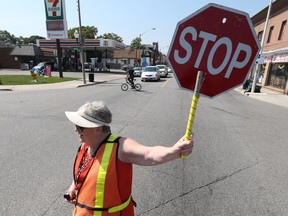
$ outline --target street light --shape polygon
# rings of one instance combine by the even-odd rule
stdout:
[[[75,30],[74,35],[75,40],[76,38],[76,42],[78,46],[78,50],[75,51],[75,61],[76,65],[75,63],[76,69],[78,72],[78,65],[79,67],[78,62],[78,56],[77,51],[80,51],[79,46],[79,34],[77,30]]]
[[[74,35],[75,38],[76,40],[77,45],[79,41],[79,34],[77,30],[75,30]]]
[[[141,44],[142,38],[141,40],[142,35],[143,35],[147,32],[151,30],[156,30],[156,28],[154,27],[152,28],[150,28],[145,31],[141,34],[139,36],[140,41],[139,48],[140,50],[141,46]],[[137,58],[137,50],[136,52],[136,60]],[[141,57],[140,54],[139,52],[139,57]]]
[[[77,40],[76,36],[78,36],[80,47],[80,56],[82,67],[81,66],[83,77],[83,83],[86,84],[85,72],[84,67],[84,62],[83,45],[84,42],[82,34],[81,17],[80,6],[80,2],[81,1],[77,0],[78,6],[78,11],[79,27],[79,33],[75,31],[74,34],[74,36],[76,39]]]
[[[150,28],[145,31],[141,34],[139,35],[140,41],[141,44],[141,39],[142,35],[143,35],[147,32],[151,30],[156,30],[156,28],[152,27],[154,28]]]

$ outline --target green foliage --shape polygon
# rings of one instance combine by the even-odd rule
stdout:
[[[31,43],[36,44],[36,40],[39,39],[45,39],[45,37],[40,36],[36,35],[32,35],[34,36],[30,36],[29,38],[24,39],[25,43],[26,44],[27,44]]]
[[[20,37],[16,37],[12,34],[5,30],[0,30],[0,41],[6,41],[12,44],[27,44],[31,43],[36,44],[36,39],[44,39],[46,38],[41,36],[35,35],[31,36],[26,38],[21,36]]]
[[[123,41],[122,37],[121,37],[114,33],[105,33],[105,34],[98,36],[97,39],[101,38],[106,39],[112,39],[121,43],[123,43]]]
[[[136,38],[132,40],[130,48],[132,50],[141,49],[145,49],[145,46],[141,44],[141,38],[140,37],[136,37]]]
[[[0,30],[0,41],[6,41],[11,43],[14,44],[16,43],[16,38],[12,33],[11,35],[8,31],[4,30]]]
[[[94,26],[82,26],[81,30],[82,34],[82,38],[83,37],[86,39],[94,39],[98,32],[98,29]],[[76,38],[74,36],[74,32],[77,30],[79,34],[79,28],[77,27],[74,28],[72,28],[68,30],[68,38],[72,39]]]
[[[12,44],[27,44],[31,43],[35,44],[37,39],[44,39],[46,38],[38,35],[33,35],[29,37],[25,37],[19,36],[21,37],[16,37],[12,34],[5,30],[0,30],[0,41],[6,41]],[[96,34],[97,35],[98,31],[97,27],[93,26],[82,26],[81,30],[83,39],[94,39]],[[112,39],[119,42],[123,43],[123,38],[118,35],[114,33],[106,33],[100,36],[96,36],[99,40],[99,38],[108,39]],[[74,36],[75,31],[77,30],[79,34],[79,27],[75,27],[68,30],[68,38],[72,39],[76,38]]]
[[[2,83],[2,85],[27,85],[42,84],[55,83],[67,81],[76,80],[79,78],[69,78],[51,77],[37,76],[37,78],[38,82],[32,82],[31,83],[32,79],[31,75],[0,75],[0,79]]]

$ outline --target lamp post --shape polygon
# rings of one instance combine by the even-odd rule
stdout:
[[[154,27],[152,28],[150,28],[146,30],[142,33],[139,35],[140,42],[139,46],[139,50],[141,48],[141,44],[142,38],[141,40],[142,35],[143,35],[147,32],[151,30],[156,30],[156,28]],[[136,60],[137,58],[137,50],[136,52]],[[139,52],[139,57],[141,57],[140,54]]]
[[[83,83],[86,84],[86,80],[84,66],[84,62],[83,45],[84,42],[82,34],[81,17],[80,4],[80,0],[77,0],[78,6],[78,11],[79,27],[79,33],[75,31],[74,36],[76,39],[77,41],[77,38],[76,37],[77,35],[78,36],[80,47],[80,52],[81,66],[83,77]],[[76,33],[76,36],[75,37],[75,33]]]
[[[79,67],[78,62],[78,51],[80,51],[79,46],[79,34],[77,30],[76,29],[74,33],[74,37],[76,40],[76,44],[77,42],[78,49],[75,49],[75,70],[78,71],[78,65]]]
[[[143,32],[143,33],[139,35],[140,41],[141,43],[141,39],[142,35],[143,35],[147,32],[151,30],[156,30],[156,28],[152,27],[154,28],[150,28]]]

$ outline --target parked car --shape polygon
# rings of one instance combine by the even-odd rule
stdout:
[[[120,68],[124,71],[127,71],[128,68],[132,68],[131,67],[130,65],[124,65]]]
[[[141,77],[141,81],[145,81],[149,80],[154,81],[159,81],[160,79],[160,71],[158,67],[156,66],[146,66],[142,71]]]
[[[134,76],[137,77],[141,77],[142,69],[141,67],[135,67],[133,68],[134,72]]]
[[[168,73],[172,73],[172,71],[171,67],[167,67]]]
[[[155,66],[159,66],[158,67],[160,71],[160,76],[165,78],[165,76],[166,78],[168,74],[168,70],[166,65],[157,65]]]

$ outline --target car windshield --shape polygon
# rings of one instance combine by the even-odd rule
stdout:
[[[158,66],[159,69],[164,69],[164,66]]]
[[[144,71],[148,71],[151,72],[149,71],[154,72],[156,71],[156,67],[145,67]]]

